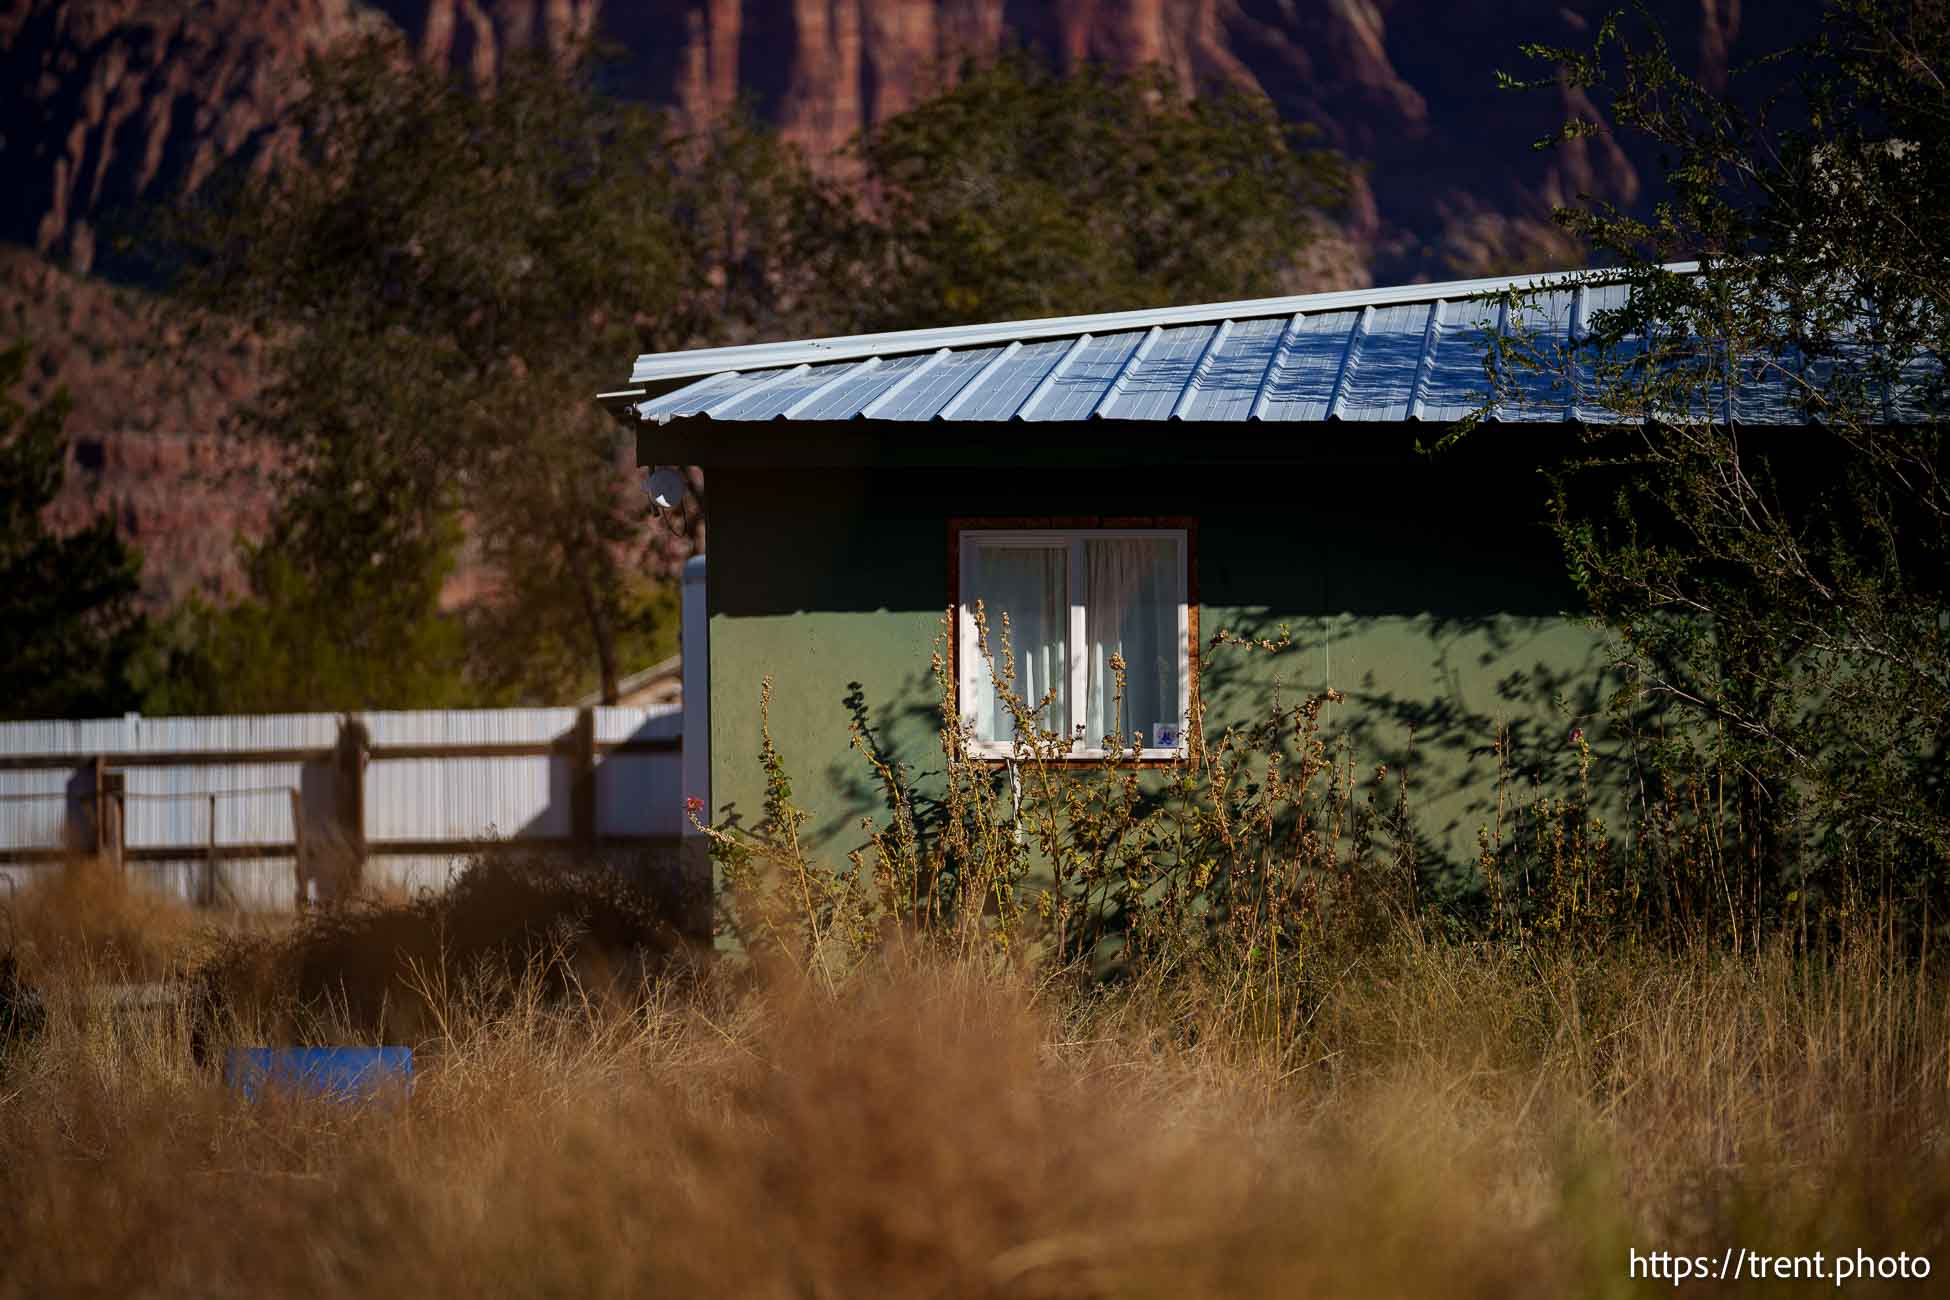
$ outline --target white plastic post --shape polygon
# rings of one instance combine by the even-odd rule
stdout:
[[[696,799],[702,802],[701,818],[708,824],[714,815],[710,785],[709,644],[706,596],[706,556],[698,555],[687,560],[683,572],[681,624],[683,743],[682,748],[683,795],[687,802],[682,834],[694,838],[700,834],[691,823],[687,800]]]

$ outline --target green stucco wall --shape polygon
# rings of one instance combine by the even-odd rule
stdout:
[[[1348,697],[1323,721],[1352,735],[1361,761],[1405,768],[1427,852],[1457,865],[1474,857],[1477,828],[1495,816],[1496,763],[1489,749],[1500,725],[1510,728],[1515,781],[1567,775],[1575,760],[1566,735],[1579,726],[1603,749],[1599,640],[1578,618],[1555,543],[1541,524],[1542,482],[1521,459],[1406,456],[1362,464],[1085,469],[708,468],[712,786],[717,815],[756,819],[761,807],[759,683],[773,677],[772,730],[819,843],[836,855],[861,843],[860,818],[881,810],[868,767],[848,746],[848,724],[858,707],[882,746],[924,773],[940,768],[930,653],[948,605],[950,517],[1189,516],[1197,521],[1195,566],[1203,641],[1220,628],[1264,637],[1287,625],[1294,648],[1277,658],[1224,648],[1201,656],[1201,689],[1209,730],[1263,714],[1277,675],[1289,699],[1333,685]]]

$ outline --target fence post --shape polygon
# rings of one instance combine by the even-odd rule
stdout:
[[[365,774],[369,745],[369,733],[362,721],[348,715],[341,721],[336,756],[336,787],[339,828],[346,847],[347,861],[347,877],[343,884],[347,894],[354,892],[362,882],[367,858],[367,845],[364,832]]]
[[[93,824],[94,854],[98,861],[106,859],[105,790],[105,757],[97,754],[92,761],[93,791],[90,813]]]
[[[91,810],[94,834],[94,855],[98,861],[107,861],[107,821],[106,798],[106,761],[104,756],[97,754],[93,760],[93,800]]]
[[[294,910],[301,912],[306,911],[308,879],[304,837],[302,792],[300,788],[293,786],[289,791],[292,828],[295,901]]]
[[[107,797],[107,814],[110,819],[108,837],[112,861],[117,869],[126,869],[126,774],[122,772],[109,772],[104,780]]]
[[[125,779],[122,773],[108,771],[106,756],[96,755],[93,760],[93,801],[92,816],[94,836],[94,850],[97,860],[110,863],[119,869],[125,866],[123,819],[121,799],[125,788]]]
[[[571,736],[571,815],[573,844],[578,858],[586,862],[593,856],[597,837],[595,720],[593,707],[583,707],[578,710],[575,726]]]
[[[214,905],[217,895],[218,861],[217,848],[217,795],[212,793],[208,796],[207,845],[206,870],[202,893],[202,904],[207,907]]]

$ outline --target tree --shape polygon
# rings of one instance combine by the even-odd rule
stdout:
[[[582,65],[516,59],[488,85],[470,86],[412,65],[397,48],[378,42],[314,63],[293,123],[296,156],[274,170],[237,176],[179,211],[164,243],[206,303],[250,319],[275,338],[276,379],[256,413],[257,427],[292,453],[278,520],[257,570],[368,603],[388,586],[373,575],[396,566],[400,592],[415,593],[440,535],[460,519],[492,590],[466,614],[473,687],[494,697],[555,698],[576,685],[567,663],[587,664],[613,699],[627,646],[661,645],[660,600],[639,579],[644,568],[670,575],[674,549],[624,471],[619,435],[590,398],[614,382],[617,357],[687,346],[1269,291],[1289,275],[1321,208],[1337,197],[1343,172],[1329,155],[1304,150],[1264,103],[1231,96],[1188,101],[1155,75],[1055,77],[1016,61],[971,74],[954,92],[892,120],[859,145],[864,176],[821,182],[795,152],[741,114],[687,136],[657,114],[601,94]],[[856,202],[846,187],[863,179],[872,201]]]
[[[465,678],[466,652],[461,621],[440,611],[441,586],[451,572],[458,530],[429,549],[392,553],[385,564],[363,574],[327,574],[327,586],[297,569],[282,546],[249,547],[247,566],[254,594],[222,609],[195,600],[175,611],[161,633],[163,664],[145,698],[144,711],[166,714],[251,714],[369,709],[456,707],[479,702],[480,694]]]
[[[1771,82],[1757,103],[1713,92],[1682,75],[1657,32],[1633,39],[1619,15],[1605,21],[1590,49],[1526,48],[1608,105],[1617,128],[1645,133],[1667,151],[1669,198],[1644,215],[1598,204],[1559,212],[1560,221],[1628,275],[1631,303],[1594,319],[1590,338],[1564,350],[1515,341],[1504,375],[1542,368],[1587,385],[1588,401],[1615,414],[1555,476],[1554,522],[1575,576],[1618,644],[1633,710],[1654,710],[1664,741],[1647,753],[1677,768],[1704,762],[1731,776],[1743,853],[1738,888],[1758,916],[1787,901],[1850,904],[1869,882],[1940,902],[1950,855],[1950,493],[1944,456],[1945,359],[1950,353],[1950,249],[1941,224],[1950,203],[1950,16],[1937,0],[1847,0],[1831,8],[1817,37],[1772,56],[1746,75]],[[1791,433],[1745,425],[1739,403],[1765,393],[1792,408],[1804,427]],[[1572,121],[1558,140],[1603,129],[1594,121]],[[1664,262],[1697,257],[1698,274],[1667,272]]]
[[[1306,247],[1345,192],[1347,172],[1336,154],[1306,147],[1304,131],[1281,122],[1268,102],[1236,92],[1188,98],[1155,69],[1122,75],[1092,67],[1063,78],[1020,56],[966,71],[956,87],[884,122],[856,143],[863,191],[876,197],[860,241],[867,270],[850,281],[868,288],[855,315],[859,328],[895,328],[1078,313],[1253,296],[1291,290]]]
[[[30,348],[21,342],[0,353],[0,718],[43,718],[117,714],[136,705],[148,627],[139,607],[141,560],[118,536],[111,516],[99,515],[81,530],[60,537],[47,530],[42,514],[59,492],[65,476],[68,444],[64,429],[69,404],[65,392],[30,412],[10,394],[24,378]]]
[[[630,622],[644,607],[632,574],[659,527],[631,482],[618,431],[591,398],[614,381],[617,358],[777,326],[772,313],[794,280],[779,254],[815,189],[805,169],[774,140],[732,122],[704,141],[681,138],[660,116],[599,94],[581,69],[538,60],[512,61],[491,85],[472,87],[406,62],[394,47],[378,42],[314,64],[294,122],[299,156],[273,172],[240,177],[180,214],[169,233],[190,284],[208,303],[250,319],[275,337],[276,380],[256,414],[256,426],[293,456],[270,549],[292,577],[323,590],[375,592],[374,571],[398,566],[409,592],[454,520],[462,519],[493,577],[469,660],[483,690],[544,699],[565,689],[559,673],[526,670],[558,659],[542,650],[571,634],[607,699],[615,699]],[[730,177],[694,164],[716,152],[741,159]]]

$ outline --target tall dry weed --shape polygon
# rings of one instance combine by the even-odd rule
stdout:
[[[390,902],[364,895],[339,906],[311,911],[283,933],[235,936],[198,970],[196,997],[206,1037],[231,1020],[249,1023],[280,1041],[311,1040],[326,1025],[358,1041],[418,1041],[439,1031],[439,1000],[453,987],[515,989],[530,972],[539,972],[554,993],[634,993],[647,975],[688,966],[696,955],[693,942],[672,917],[672,904],[634,888],[621,875],[540,851],[526,854],[500,850],[469,863],[446,892]]]
[[[0,900],[0,941],[11,942],[26,979],[60,979],[82,969],[115,973],[122,979],[153,980],[179,974],[205,951],[200,936],[208,921],[179,899],[132,883],[122,868],[95,857],[76,857],[46,871],[27,888]]]
[[[246,1106],[190,1056],[187,1032],[163,1022],[93,1038],[56,1024],[0,1083],[0,1293],[317,1296],[356,1294],[871,1296],[1538,1296],[1630,1294],[1626,1250],[1941,1251],[1950,1191],[1944,1148],[1950,995],[1933,972],[1894,977],[1873,933],[1817,971],[1785,951],[1771,964],[1648,950],[1610,964],[1415,941],[1405,933],[1378,944],[1319,1001],[1302,1048],[1274,1054],[1218,1001],[1173,985],[1093,986],[967,959],[882,955],[835,985],[787,967],[644,984],[628,999],[585,990],[569,965],[450,979],[418,972],[430,1012],[415,1091],[405,1106],[352,1107],[294,1099]]]
[[[1595,1296],[1641,1294],[1627,1252],[1924,1255],[1950,1266],[1950,977],[1898,908],[1861,909],[1811,930],[1779,925],[1720,942],[1711,927],[1628,925],[1583,797],[1524,814],[1544,856],[1531,893],[1493,841],[1487,878],[1504,882],[1479,915],[1439,906],[1419,888],[1396,783],[1363,774],[1319,729],[1325,697],[1282,710],[1268,731],[1201,739],[1199,771],[1165,773],[1196,807],[1173,806],[1118,766],[1024,773],[1026,795],[1006,803],[993,767],[962,764],[944,822],[925,824],[903,774],[867,748],[894,810],[846,874],[803,853],[788,773],[766,738],[767,819],[754,836],[720,836],[748,960],[689,965],[657,907],[611,906],[610,882],[497,859],[447,897],[332,911],[209,969],[225,995],[138,1010],[72,998],[0,1066],[0,1294],[341,1296],[352,1294],[866,1296]],[[417,1047],[417,1085],[406,1103],[352,1107],[290,1096],[250,1106],[223,1089],[215,1064],[227,1047],[273,1040],[374,1041],[384,1035]],[[1831,1294],[1832,1280],[1768,1284],[1766,1295]]]

